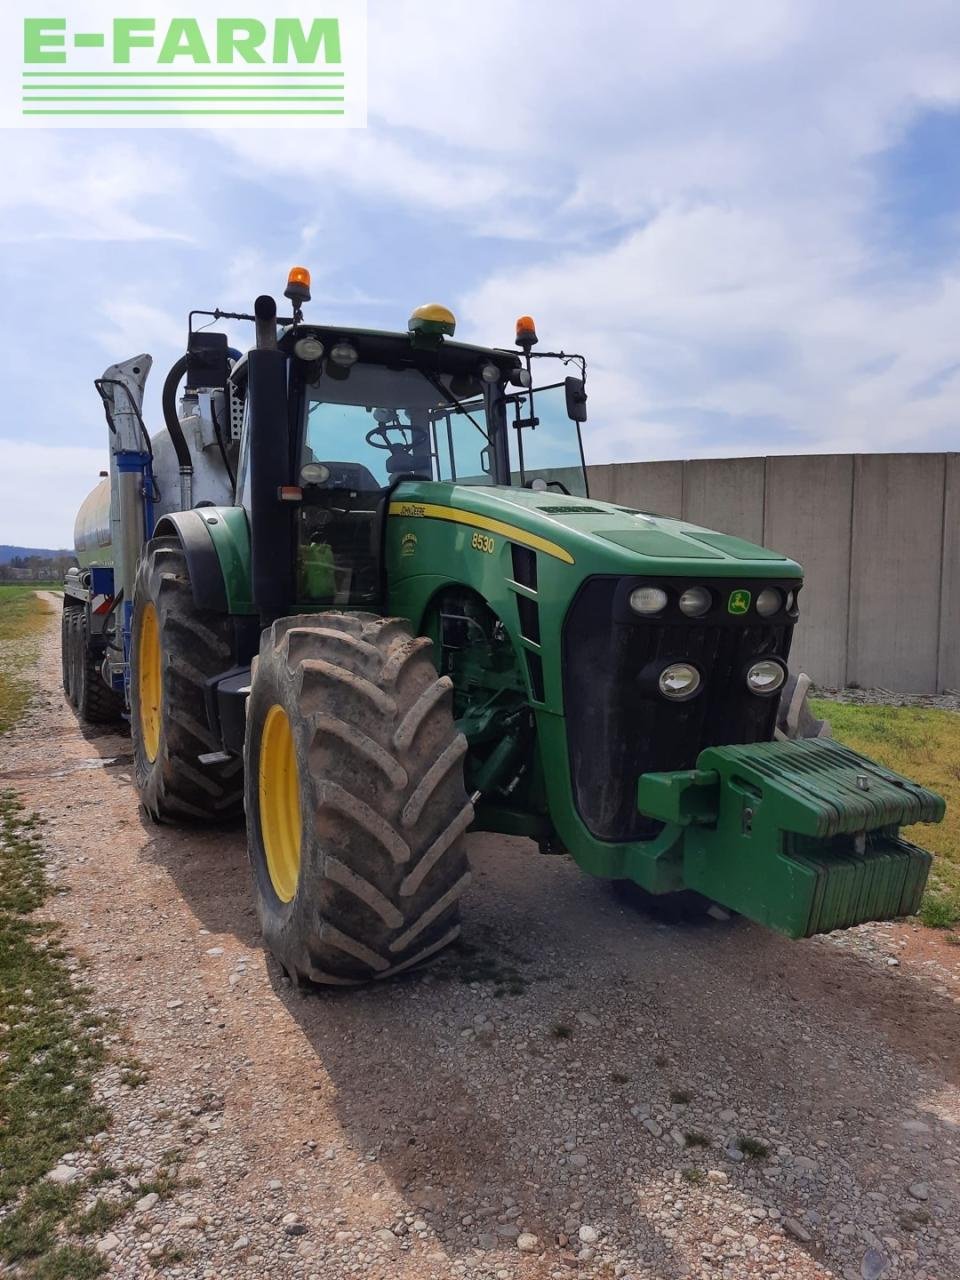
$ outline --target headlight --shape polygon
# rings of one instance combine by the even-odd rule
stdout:
[[[760,591],[756,600],[756,610],[763,617],[770,617],[782,608],[784,602],[782,593],[776,588],[769,587]]]
[[[356,363],[358,359],[358,353],[355,347],[346,342],[339,342],[333,346],[330,352],[330,359],[337,365],[343,367],[349,367]]]
[[[630,606],[637,612],[644,615],[653,615],[659,613],[666,607],[668,600],[667,594],[662,588],[646,586],[637,588],[632,591],[629,598]]]
[[[695,695],[701,685],[701,677],[697,668],[688,663],[679,662],[668,665],[660,674],[658,681],[659,688],[664,697],[677,701],[689,699]]]
[[[746,674],[746,682],[752,693],[759,694],[770,694],[776,692],[784,683],[786,676],[785,668],[778,662],[771,660],[762,660],[751,665]]]
[[[699,585],[685,589],[679,598],[679,609],[686,615],[690,617],[698,617],[708,612],[712,604],[712,597],[710,591],[706,588]]]
[[[294,345],[294,354],[303,361],[310,362],[320,359],[324,352],[324,345],[317,337],[307,336],[298,340]]]
[[[793,589],[787,592],[785,608],[786,607],[787,611],[793,611],[796,605],[797,595]]]

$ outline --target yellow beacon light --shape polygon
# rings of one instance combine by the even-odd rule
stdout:
[[[412,335],[420,335],[427,337],[453,336],[456,325],[456,318],[448,308],[438,303],[430,303],[415,308],[408,321],[408,329]]]
[[[310,286],[311,278],[309,270],[301,266],[295,266],[289,271],[287,286],[284,292],[284,296],[291,300],[297,307],[304,302],[309,302],[311,298]]]
[[[516,324],[516,345],[522,348],[529,348],[538,342],[535,323],[531,316],[525,315],[518,318]]]

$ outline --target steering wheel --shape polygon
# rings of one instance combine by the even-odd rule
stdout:
[[[409,448],[405,440],[392,440],[389,435],[390,431],[407,431],[411,429],[399,422],[378,422],[380,423],[365,434],[364,438],[371,448],[378,449],[387,449],[387,453],[392,453],[398,446],[404,449]]]
[[[428,434],[425,428],[412,426],[395,421],[391,422],[381,423],[366,433],[365,440],[371,447],[388,451],[392,453],[400,449],[407,451],[413,451],[426,445],[428,441]],[[391,440],[388,433],[393,431],[409,432],[411,437],[408,443],[407,439]]]

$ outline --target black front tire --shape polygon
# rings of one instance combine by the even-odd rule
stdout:
[[[470,880],[464,837],[474,812],[463,785],[463,761],[467,745],[452,721],[452,681],[438,676],[430,657],[431,641],[413,636],[404,621],[342,614],[322,614],[282,619],[263,635],[248,707],[245,769],[248,844],[259,917],[266,943],[294,981],[344,985],[388,977],[436,955],[459,935],[459,899]],[[294,874],[286,886],[275,883],[267,851],[271,819],[261,812],[261,788],[268,806],[275,781],[295,774],[293,817],[285,830],[297,832]],[[291,770],[285,774],[264,744],[266,721],[279,710],[288,720]]]
[[[229,669],[233,662],[233,633],[229,616],[197,608],[194,602],[186,558],[177,538],[155,538],[147,544],[135,584],[131,652],[131,728],[136,776],[142,806],[154,820],[175,823],[222,822],[235,819],[243,812],[242,759],[204,765],[198,761],[200,754],[219,752],[221,745],[210,724],[206,709],[206,681]],[[141,701],[140,666],[144,621],[151,607],[156,617],[160,671],[159,732],[156,750],[151,754]]]

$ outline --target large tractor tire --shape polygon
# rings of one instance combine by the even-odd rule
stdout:
[[[463,761],[468,744],[453,724],[451,680],[436,676],[429,639],[414,636],[401,620],[332,613],[282,619],[263,635],[248,704],[245,773],[248,843],[259,916],[265,941],[294,982],[345,985],[389,977],[440,952],[459,935],[459,899],[470,879],[463,837],[474,813],[464,788]]]
[[[122,720],[124,707],[122,695],[106,684],[101,675],[103,652],[91,645],[85,609],[78,611],[80,616],[76,631],[76,641],[78,653],[77,668],[76,704],[79,717],[90,724],[111,724]]]
[[[205,682],[229,668],[233,659],[232,628],[227,616],[195,607],[185,555],[176,538],[155,538],[147,545],[135,583],[131,652],[131,728],[136,776],[142,806],[154,820],[176,823],[215,822],[235,819],[242,811],[242,760],[236,759],[203,765],[197,757],[221,749],[207,718]]]

